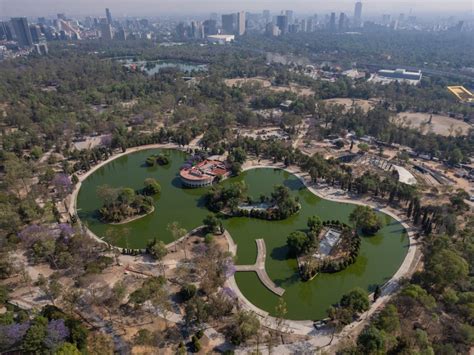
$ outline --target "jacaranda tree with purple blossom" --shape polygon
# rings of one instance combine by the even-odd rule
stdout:
[[[59,223],[59,228],[61,236],[65,237],[69,237],[73,235],[74,234],[74,230],[72,226],[66,223],[61,223],[60,225]]]
[[[55,176],[52,181],[52,185],[54,186],[55,190],[57,193],[59,198],[62,199],[66,197],[72,190],[72,183],[68,175],[61,173],[56,175]]]
[[[30,326],[29,321],[24,323],[15,323],[13,324],[0,326],[0,350],[3,351],[11,349],[17,347],[22,341],[26,333]]]
[[[65,323],[63,319],[53,319],[48,323],[46,331],[47,333],[46,337],[44,341],[45,345],[50,349],[55,349],[69,337],[70,332]]]
[[[38,241],[38,240],[46,238],[50,235],[50,231],[45,225],[30,224],[21,231],[18,235],[21,241],[28,247],[30,247]]]

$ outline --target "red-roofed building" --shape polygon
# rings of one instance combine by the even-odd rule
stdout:
[[[188,187],[194,188],[208,186],[212,184],[217,177],[226,177],[231,173],[225,163],[217,160],[205,160],[192,167],[188,168],[184,168],[180,170],[180,177],[183,184]]]

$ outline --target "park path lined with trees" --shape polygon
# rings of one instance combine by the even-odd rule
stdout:
[[[391,209],[384,204],[370,205],[377,210],[387,214],[400,222],[407,231],[410,239],[409,249],[404,261],[395,275],[382,288],[382,294],[366,313],[361,315],[362,321],[352,323],[343,329],[336,339],[341,339],[349,333],[360,331],[369,316],[385,305],[398,288],[398,283],[401,278],[409,276],[416,268],[418,264],[417,251],[417,244],[414,239],[414,230]],[[349,197],[345,192],[330,187],[327,192],[312,183],[311,174],[302,172],[297,166],[284,166],[284,164],[271,162],[266,163],[249,160],[242,167],[243,171],[255,168],[275,168],[282,169],[298,177],[307,188],[318,197],[337,202],[343,202],[366,206],[372,203],[357,197]],[[284,320],[284,328],[287,333],[311,336],[310,344],[315,347],[325,346],[331,342],[332,346],[338,343],[333,338],[328,329],[315,330],[312,321],[298,321]],[[256,307],[247,300],[240,291],[232,275],[225,283],[235,292],[244,308],[258,315],[262,324],[271,329],[281,329],[281,321],[268,315],[268,313]],[[80,177],[72,196],[71,204],[75,207],[75,199],[80,188],[80,183],[96,170],[113,160],[121,156],[142,150],[159,148],[166,149],[186,149],[172,143],[165,144],[155,144],[131,148],[102,162]],[[194,139],[194,147],[197,148],[198,141]],[[101,239],[94,235],[95,238]]]

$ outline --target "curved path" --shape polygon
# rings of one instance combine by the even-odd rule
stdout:
[[[360,200],[359,198],[349,196],[328,186],[312,184],[308,174],[295,167],[286,167],[281,164],[276,165],[270,162],[266,165],[258,163],[252,166],[249,162],[244,166],[244,170],[259,168],[268,168],[284,170],[296,176],[312,193],[321,198],[337,202],[342,202],[360,205],[368,205],[380,211],[389,215],[401,223],[407,231],[410,243],[407,254],[401,266],[392,278],[382,288],[382,296],[377,299],[368,311],[361,315],[360,321],[348,325],[340,334],[336,336],[332,344],[336,344],[338,340],[343,338],[365,323],[367,319],[386,303],[398,288],[400,280],[411,275],[416,268],[421,258],[414,236],[416,229],[409,226],[404,219],[403,214],[398,215],[396,210],[392,209],[385,205]],[[312,321],[302,321],[284,320],[282,325],[280,320],[268,315],[266,311],[260,309],[247,300],[238,287],[235,279],[232,275],[225,284],[232,289],[245,309],[255,312],[261,319],[261,323],[266,327],[289,333],[311,336],[310,340],[304,342],[305,349],[325,347],[331,340],[331,331],[326,329],[315,330]],[[123,153],[115,155],[95,166],[87,172],[79,176],[79,181],[71,195],[69,203],[70,212],[76,212],[77,195],[80,189],[82,181],[101,167],[120,157],[136,151],[159,148],[166,149],[186,149],[170,142],[169,144],[156,144],[132,148]],[[229,233],[225,232],[225,236],[229,244],[229,250],[235,257],[237,248]],[[98,242],[106,243],[85,227],[85,231]],[[277,348],[282,353],[286,353],[288,348]]]
[[[261,282],[271,291],[279,296],[283,295],[285,291],[283,288],[276,286],[274,282],[270,278],[267,273],[265,267],[266,251],[266,247],[264,239],[256,239],[257,249],[257,259],[255,265],[235,265],[236,271],[251,272],[256,272]]]
[[[418,243],[414,238],[417,229],[408,225],[402,213],[398,214],[392,209],[385,205],[375,203],[361,200],[356,197],[352,198],[342,191],[334,189],[328,186],[313,186],[310,182],[309,174],[303,172],[295,167],[285,167],[282,165],[253,165],[247,164],[243,170],[249,170],[257,168],[267,168],[284,170],[296,176],[312,193],[321,198],[337,202],[349,203],[359,205],[368,205],[375,209],[388,215],[400,222],[407,232],[409,239],[409,248],[405,258],[398,270],[389,281],[386,282],[381,288],[382,292],[381,296],[371,306],[369,310],[360,316],[361,320],[350,324],[344,328],[342,332],[335,336],[332,345],[336,344],[337,340],[345,337],[356,329],[361,327],[366,322],[368,318],[385,305],[393,294],[398,290],[400,282],[403,278],[408,277],[414,272],[421,258],[421,254],[418,250]],[[318,330],[315,329],[312,321],[305,321],[285,320],[283,331],[296,334],[312,336],[310,340],[306,342],[306,346],[323,347],[327,346],[331,342],[332,332],[326,328]],[[272,329],[277,329],[282,331],[279,320],[252,304],[240,291],[233,275],[227,282],[227,286],[233,289],[240,301],[242,306],[246,309],[254,312],[261,317],[262,324]],[[327,194],[322,192],[327,190]]]

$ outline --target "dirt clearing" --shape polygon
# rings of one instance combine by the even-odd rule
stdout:
[[[397,114],[393,121],[405,127],[410,127],[415,129],[419,129],[422,134],[434,133],[445,136],[452,136],[467,135],[472,126],[464,121],[445,116],[426,113],[406,112]]]

